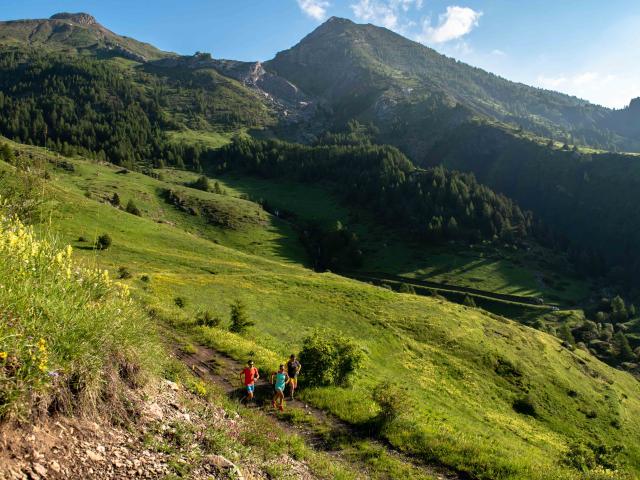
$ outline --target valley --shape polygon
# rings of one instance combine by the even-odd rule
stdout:
[[[0,376],[0,433],[24,439],[21,453],[0,446],[0,457],[13,461],[10,478],[28,478],[39,464],[26,427],[68,435],[56,422],[111,432],[108,449],[144,448],[157,470],[128,475],[150,478],[413,478],[494,480],[635,478],[640,471],[640,320],[636,252],[639,136],[633,127],[638,101],[618,112],[565,95],[517,84],[451,59],[388,30],[332,17],[290,49],[259,63],[215,59],[209,54],[177,55],[111,32],[89,14],[58,14],[50,19],[0,22]],[[281,413],[270,407],[268,377],[293,352],[303,359],[300,395]],[[239,370],[251,358],[260,371],[258,404],[250,409],[239,404]],[[103,455],[81,456],[97,477],[126,478]],[[71,479],[86,474],[66,449],[62,467]],[[102,453],[97,433],[73,443]]]

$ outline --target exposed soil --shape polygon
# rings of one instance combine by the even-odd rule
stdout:
[[[35,425],[3,425],[0,429],[0,480],[84,479],[153,479],[176,478],[177,471],[188,471],[187,479],[222,479],[265,480],[270,478],[266,470],[268,464],[249,457],[234,459],[235,464],[223,456],[204,452],[194,456],[195,445],[189,444],[169,450],[158,446],[175,437],[177,429],[188,428],[197,433],[196,437],[212,427],[226,432],[240,442],[242,431],[248,427],[237,414],[231,415],[186,391],[175,383],[164,381],[132,396],[132,401],[136,402],[141,415],[138,422],[121,427],[112,425],[97,418],[93,420],[60,416],[56,418],[49,418]],[[304,463],[283,454],[271,461],[284,468],[295,478],[310,480],[316,479]]]

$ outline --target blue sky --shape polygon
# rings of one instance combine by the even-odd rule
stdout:
[[[568,93],[611,107],[622,108],[634,97],[640,96],[640,16],[640,1],[636,0],[265,0],[87,0],[2,0],[0,19],[43,18],[60,11],[85,11],[97,17],[98,21],[115,32],[149,42],[163,49],[188,54],[198,50],[211,52],[215,57],[248,60],[267,60],[277,52],[293,45],[328,17],[334,15],[387,27],[450,56],[491,71],[509,79]]]

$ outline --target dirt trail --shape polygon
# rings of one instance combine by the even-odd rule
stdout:
[[[468,477],[438,465],[427,465],[409,456],[395,450],[391,445],[376,438],[375,431],[370,428],[362,428],[350,424],[296,399],[292,401],[287,398],[285,412],[297,409],[312,417],[313,422],[298,422],[294,424],[287,420],[286,415],[278,414],[271,406],[272,387],[268,378],[261,377],[256,383],[255,396],[255,404],[248,408],[258,408],[277,419],[284,428],[303,436],[313,448],[340,455],[340,440],[357,438],[368,440],[384,447],[390,455],[423,471],[426,478],[434,478],[440,480],[460,480]],[[244,366],[239,362],[216,350],[198,345],[193,353],[187,353],[176,345],[175,354],[200,378],[218,385],[232,398],[240,400],[244,395],[244,389],[241,384],[240,373]]]

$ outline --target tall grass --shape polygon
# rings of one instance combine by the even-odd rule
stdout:
[[[109,411],[116,414],[126,411],[123,393],[129,387],[138,386],[155,367],[162,352],[147,316],[131,298],[127,286],[112,282],[107,271],[85,267],[73,262],[71,246],[60,248],[55,241],[36,238],[32,229],[9,215],[4,207],[0,205],[0,419],[20,420],[45,411],[63,411],[67,413],[98,409],[101,405],[109,404]]]

